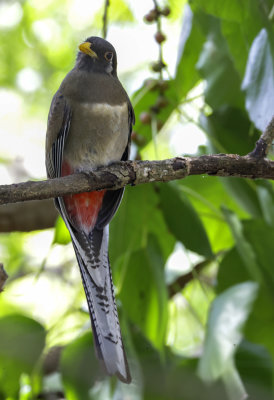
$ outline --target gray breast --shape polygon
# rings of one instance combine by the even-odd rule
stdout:
[[[128,105],[126,102],[120,105],[110,105],[106,103],[89,103],[79,102],[77,105],[73,104],[73,112],[70,130],[65,146],[64,159],[68,159],[73,166],[74,170],[89,169],[99,165],[105,165],[111,162],[120,160],[127,145],[129,132],[128,115]]]

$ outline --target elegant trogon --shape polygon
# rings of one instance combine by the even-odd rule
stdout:
[[[80,45],[74,68],[66,76],[51,103],[48,119],[46,142],[46,165],[48,177],[55,178],[82,171],[90,171],[95,168],[115,161],[128,159],[131,132],[134,121],[134,112],[127,94],[117,76],[117,57],[114,47],[104,39],[97,37],[90,37]],[[56,198],[55,203],[70,233],[80,271],[89,309],[97,357],[101,360],[108,375],[117,375],[121,381],[129,383],[131,378],[123,345],[115,300],[108,253],[109,224],[119,206],[124,189],[114,190],[105,190],[89,192]]]

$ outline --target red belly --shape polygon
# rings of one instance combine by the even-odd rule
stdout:
[[[102,205],[104,195],[106,190],[99,191],[87,192],[72,195],[68,195],[63,197],[66,209],[69,216],[74,226],[79,229],[84,230],[88,232],[93,228],[95,224],[100,210]],[[62,167],[62,176],[70,175],[73,171],[67,162],[63,162]]]

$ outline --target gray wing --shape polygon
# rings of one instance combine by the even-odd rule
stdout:
[[[53,97],[49,113],[48,120],[46,140],[46,166],[47,174],[49,178],[55,178],[61,176],[61,168],[62,164],[65,141],[67,137],[69,130],[71,121],[72,113],[70,108],[64,97],[58,90],[54,97]]]

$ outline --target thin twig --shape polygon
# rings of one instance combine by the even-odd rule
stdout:
[[[104,12],[103,17],[103,27],[102,32],[104,40],[105,39],[107,35],[108,16],[108,9],[110,5],[110,0],[105,0]]]
[[[157,17],[157,30],[158,32],[162,32],[161,25],[161,19],[159,11],[159,7],[157,1],[158,0],[153,0],[154,6],[158,16]],[[163,56],[163,52],[162,45],[164,44],[160,43],[159,44],[159,54],[158,59],[159,65],[164,65]],[[159,72],[159,76],[162,81],[163,78],[163,69],[161,68]]]
[[[173,297],[176,294],[183,290],[187,284],[193,280],[201,271],[211,263],[211,260],[205,260],[196,265],[193,270],[183,275],[176,279],[173,283],[168,286],[168,294],[169,298]]]

